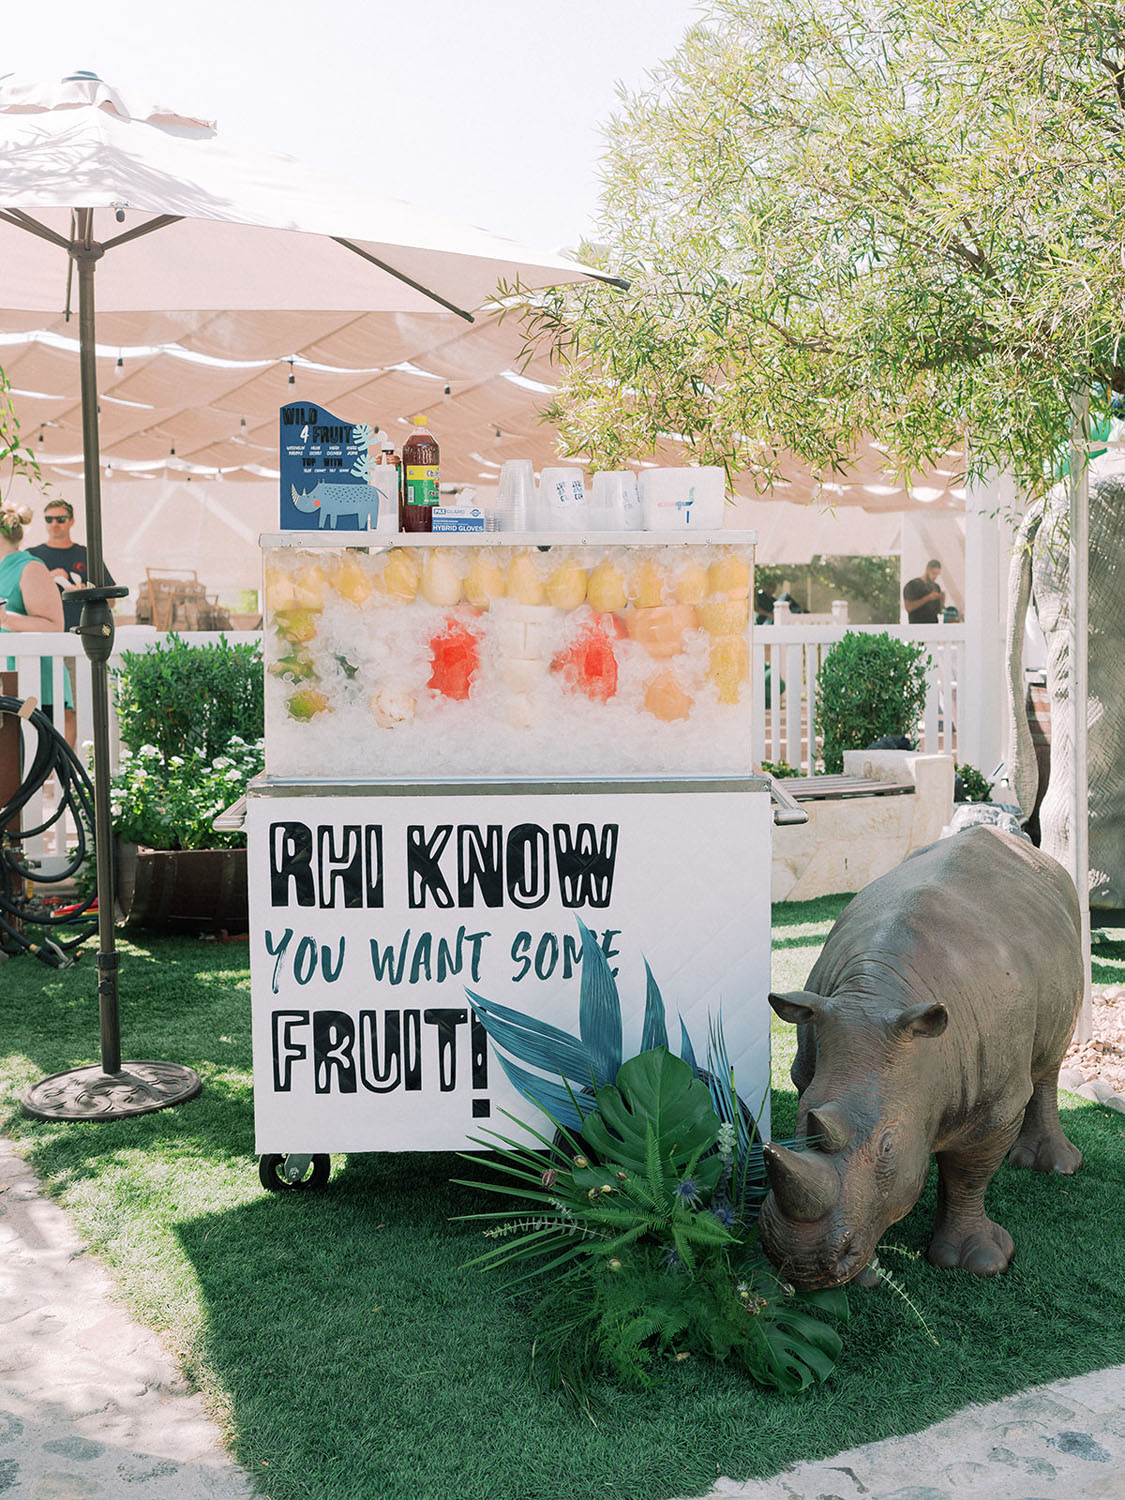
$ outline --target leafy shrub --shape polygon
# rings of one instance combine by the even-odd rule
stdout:
[[[816,686],[816,711],[822,740],[821,753],[826,773],[842,771],[844,750],[864,748],[885,735],[904,735],[912,738],[925,704],[927,667],[931,661],[923,646],[880,633],[848,632],[823,660]]]
[[[262,738],[264,723],[264,678],[260,647],[255,643],[232,645],[223,637],[218,644],[192,645],[171,633],[164,645],[146,652],[123,652],[121,668],[115,671],[117,712],[122,743],[137,756],[144,746],[154,747],[166,764],[174,757],[198,756],[205,765],[225,753],[235,736],[248,743]]]
[[[779,780],[799,777],[803,774],[800,768],[795,768],[786,761],[782,760],[777,762],[761,761],[760,768],[763,773]]]
[[[955,769],[964,790],[964,801],[971,803],[986,803],[991,801],[991,786],[984,774],[973,766],[955,764]]]
[[[239,847],[244,841],[243,833],[219,833],[212,828],[211,820],[238,799],[250,778],[262,771],[264,763],[264,743],[261,738],[250,744],[232,735],[224,753],[209,761],[200,752],[172,756],[165,763],[155,745],[142,745],[136,754],[123,749],[120,769],[112,779],[110,797],[115,832],[127,842],[158,849],[189,849]]]

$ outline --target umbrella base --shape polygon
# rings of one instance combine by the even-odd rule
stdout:
[[[203,1087],[200,1078],[191,1068],[174,1063],[146,1060],[123,1062],[118,1073],[105,1073],[98,1064],[77,1068],[43,1078],[26,1090],[21,1101],[22,1112],[31,1118],[45,1120],[109,1120],[144,1114],[185,1102],[197,1096]]]

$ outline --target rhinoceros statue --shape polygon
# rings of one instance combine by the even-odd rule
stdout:
[[[833,927],[803,991],[768,997],[777,1014],[800,1027],[792,1078],[800,1095],[797,1135],[808,1149],[765,1146],[770,1188],[758,1221],[764,1249],[785,1277],[800,1288],[828,1287],[849,1281],[868,1265],[886,1228],[908,1214],[923,1189],[932,1152],[939,1164],[938,1211],[927,1257],[936,1265],[986,1276],[1005,1272],[1015,1253],[1011,1236],[984,1214],[985,1190],[1006,1156],[1012,1165],[1071,1174],[1081,1166],[1082,1155],[1062,1134],[1057,1107],[1057,1072],[1075,1026],[1084,984],[1078,905],[1074,884],[1060,865],[1030,844],[990,826],[980,825],[922,849],[860,892]]]

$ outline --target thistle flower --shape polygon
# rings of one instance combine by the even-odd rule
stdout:
[[[730,1204],[720,1204],[711,1208],[710,1212],[724,1227],[731,1228],[737,1223],[736,1216]]]
[[[542,1173],[540,1181],[543,1186],[547,1188],[554,1186],[557,1180],[557,1173],[553,1168],[549,1168]]]
[[[675,1190],[676,1197],[683,1206],[694,1207],[701,1202],[696,1182],[690,1178],[685,1178],[678,1183]]]
[[[583,1156],[576,1156],[573,1160],[573,1166],[580,1169],[586,1168],[589,1164],[587,1159]]]

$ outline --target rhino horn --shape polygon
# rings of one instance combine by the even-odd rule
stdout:
[[[779,1207],[786,1218],[798,1222],[815,1222],[826,1217],[839,1196],[839,1180],[834,1169],[824,1157],[813,1153],[796,1153],[777,1143],[768,1143],[762,1149],[770,1184]]]
[[[847,1116],[839,1103],[831,1102],[809,1111],[807,1119],[807,1136],[810,1143],[823,1152],[835,1154],[844,1150],[851,1144],[855,1134],[855,1125]]]

